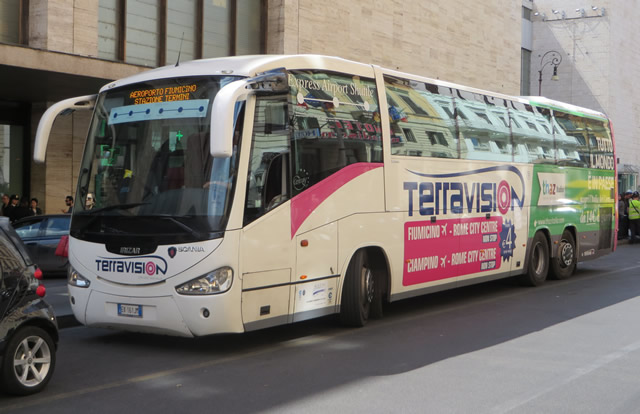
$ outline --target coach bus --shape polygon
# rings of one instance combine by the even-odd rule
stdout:
[[[597,258],[615,250],[616,163],[610,122],[605,114],[539,97],[508,96],[333,57],[310,55],[286,56],[261,55],[200,60],[159,68],[105,85],[97,95],[69,99],[53,105],[42,117],[37,133],[33,159],[43,163],[50,129],[58,113],[91,108],[93,113],[78,177],[76,200],[70,228],[68,286],[73,313],[79,322],[91,326],[184,336],[248,331],[336,313],[348,325],[363,326],[369,318],[381,317],[383,304],[409,297],[512,276],[527,285],[538,286],[549,277],[570,278],[579,262]],[[94,196],[94,204],[83,203],[88,193]]]

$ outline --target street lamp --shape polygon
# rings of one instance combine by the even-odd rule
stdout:
[[[562,57],[559,52],[555,51],[547,51],[542,57],[540,62],[539,77],[539,96],[541,96],[542,73],[544,68],[549,64],[553,65],[553,74],[551,80],[555,81],[559,80],[557,69],[562,60]]]

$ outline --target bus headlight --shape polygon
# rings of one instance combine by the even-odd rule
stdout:
[[[222,267],[207,274],[189,281],[176,287],[176,291],[180,294],[191,295],[208,295],[221,293],[227,291],[231,287],[233,278],[233,270],[229,267]]]
[[[68,265],[68,284],[74,286],[84,288],[88,288],[90,284],[90,281],[81,275],[72,267]]]

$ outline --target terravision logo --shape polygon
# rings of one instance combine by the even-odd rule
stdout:
[[[150,276],[161,275],[165,275],[167,271],[168,267],[166,260],[160,256],[150,255],[148,256],[144,256],[128,258],[118,258],[100,257],[95,260],[96,264],[96,271],[100,272],[109,273],[138,274],[145,274]]]

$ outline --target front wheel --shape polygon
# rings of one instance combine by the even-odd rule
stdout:
[[[365,325],[369,318],[371,312],[377,313],[376,311],[381,305],[380,287],[373,270],[368,260],[366,251],[361,250],[356,253],[348,267],[342,291],[342,298],[340,310],[340,318],[343,324],[347,325],[360,327]]]
[[[538,232],[534,236],[531,247],[529,260],[526,273],[520,276],[520,283],[527,286],[539,286],[546,280],[549,267],[549,251],[547,239],[542,232]]]
[[[573,235],[568,231],[564,231],[557,249],[556,256],[551,261],[551,273],[552,277],[559,280],[566,279],[572,276],[576,268],[576,244]]]
[[[54,371],[56,359],[55,352],[55,346],[51,337],[45,330],[34,326],[28,326],[17,331],[9,341],[5,350],[2,367],[2,381],[4,390],[10,394],[25,395],[31,394],[41,391],[49,381]]]

